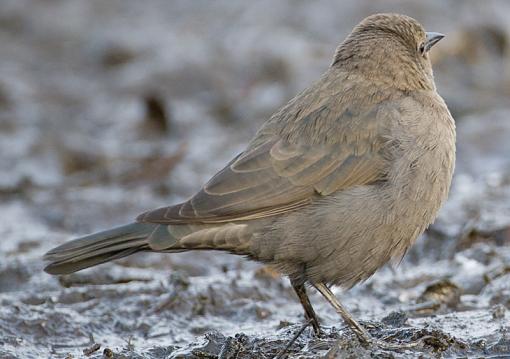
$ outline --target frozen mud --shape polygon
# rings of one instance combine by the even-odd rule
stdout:
[[[246,2],[222,1],[72,1],[3,0],[0,11],[0,358],[273,358],[304,325],[302,309],[286,279],[258,264],[227,254],[211,252],[134,256],[68,276],[52,277],[43,272],[42,254],[52,247],[76,236],[131,221],[139,212],[185,199],[237,152],[271,113],[316,78],[329,64],[334,49],[359,19],[378,11],[403,12],[420,20],[428,29],[448,34],[433,55],[437,87],[451,108],[458,127],[458,163],[450,198],[437,220],[399,266],[383,268],[368,281],[345,293],[336,288],[336,294],[374,337],[394,343],[417,343],[415,347],[396,350],[363,348],[325,301],[310,289],[311,299],[323,323],[323,334],[317,338],[308,327],[284,354],[285,358],[349,358],[510,357],[510,140],[510,26],[510,4],[505,1],[268,1]]]

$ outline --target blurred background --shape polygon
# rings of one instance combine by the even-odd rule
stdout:
[[[0,0],[0,357],[78,356],[94,342],[110,349],[116,352],[157,358],[187,355],[204,343],[215,342],[220,349],[226,337],[242,332],[250,339],[269,343],[266,351],[274,350],[302,318],[301,309],[285,280],[253,263],[221,253],[197,253],[173,255],[140,255],[60,279],[41,273],[43,252],[75,236],[131,221],[140,212],[186,199],[240,150],[261,124],[277,109],[320,76],[330,64],[335,48],[359,21],[375,12],[399,12],[416,18],[428,30],[448,35],[431,51],[437,86],[456,120],[458,132],[458,160],[451,196],[437,221],[396,271],[386,267],[366,284],[342,296],[357,317],[378,321],[393,310],[404,310],[412,326],[432,326],[445,335],[461,339],[475,352],[478,341],[485,340],[485,349],[498,354],[510,345],[500,328],[510,328],[502,319],[510,305],[510,106],[510,2],[504,0],[370,1],[237,1],[29,0]],[[335,314],[316,295],[312,297],[327,325],[341,326]],[[318,353],[298,342],[296,348],[313,357]],[[424,312],[415,305],[432,301],[433,305]],[[202,334],[217,330],[213,339]],[[451,346],[444,350],[465,350]]]

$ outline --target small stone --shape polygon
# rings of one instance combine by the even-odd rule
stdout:
[[[268,310],[264,308],[258,307],[256,307],[256,312],[257,318],[262,320],[268,318],[272,313]]]
[[[448,279],[444,279],[431,284],[428,286],[418,299],[417,302],[422,303],[429,302],[438,304],[440,308],[441,307],[456,308],[460,302],[460,298],[462,293],[462,289],[454,283]]]
[[[491,308],[491,312],[493,319],[500,319],[504,318],[506,314],[506,310],[505,306],[501,304],[497,304]]]
[[[95,352],[100,349],[101,345],[97,343],[96,343],[89,347],[83,350],[83,354],[86,356],[89,356]]]
[[[382,319],[382,322],[386,325],[393,327],[402,327],[407,322],[408,318],[407,314],[403,311],[395,311],[393,312],[392,312]]]
[[[113,358],[114,354],[112,350],[108,348],[105,348],[103,352],[103,357],[106,358]]]

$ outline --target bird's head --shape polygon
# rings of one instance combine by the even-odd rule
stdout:
[[[433,46],[445,36],[435,32],[426,32],[422,26],[414,19],[406,15],[394,14],[375,14],[366,18],[357,25],[337,50],[332,66],[342,67],[349,71],[360,71],[369,78],[379,78],[393,83],[397,86],[407,90],[418,89],[435,89],[431,65],[428,53]]]

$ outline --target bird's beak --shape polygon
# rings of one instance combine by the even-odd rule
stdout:
[[[424,48],[425,52],[428,52],[432,47],[434,45],[438,42],[443,38],[445,37],[445,35],[440,33],[434,32],[426,32],[426,39]]]

